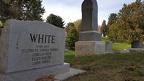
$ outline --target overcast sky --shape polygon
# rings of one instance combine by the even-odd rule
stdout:
[[[72,22],[77,21],[75,20],[81,19],[81,5],[84,0],[43,0],[43,2],[42,3],[46,10],[46,12],[43,17],[45,20],[47,16],[52,13],[56,15],[58,15],[66,22],[64,23]],[[105,20],[107,21],[108,19],[108,15],[109,17],[110,13],[118,13],[121,8],[122,8],[124,3],[127,4],[129,4],[136,1],[137,0],[97,0],[98,6],[98,24],[101,25],[102,21]]]

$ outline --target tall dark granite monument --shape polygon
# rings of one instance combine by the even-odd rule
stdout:
[[[105,52],[105,46],[103,42],[102,43],[102,38],[100,33],[98,31],[98,8],[97,1],[95,0],[84,0],[82,4],[82,25],[81,32],[79,34],[79,41],[75,43],[75,46],[76,56],[84,56],[88,55],[89,57],[89,55],[104,54]]]
[[[82,31],[79,36],[79,40],[82,41],[101,41],[101,34],[97,32],[98,30],[98,8],[96,0],[84,0],[84,2],[82,4],[82,26],[81,31]]]

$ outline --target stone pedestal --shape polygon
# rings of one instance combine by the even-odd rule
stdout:
[[[105,46],[104,42],[100,41],[79,41],[75,43],[75,48],[76,56],[87,56],[96,55],[105,54]]]

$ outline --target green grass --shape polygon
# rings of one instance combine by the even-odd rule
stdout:
[[[131,48],[131,45],[126,43],[113,43],[112,48],[113,51],[120,50],[127,49]]]
[[[71,67],[84,70],[88,72],[81,74],[80,74],[70,78],[69,78],[64,81],[144,81],[144,52],[140,52],[128,54],[109,54],[93,56],[79,57],[75,57],[75,53],[74,51],[66,50],[65,55],[65,62],[66,62],[70,63]],[[130,44],[124,43],[116,43],[114,41],[112,46],[113,51],[121,50],[130,48]],[[102,39],[104,42],[109,41],[107,38],[103,37]]]
[[[71,64],[71,67],[79,69],[86,70],[87,72],[83,74],[80,74],[70,78],[69,78],[64,81],[144,81],[144,52],[140,52],[128,54],[109,54],[93,56],[83,57],[75,57],[75,52],[73,51],[66,50],[65,58],[65,62],[67,62]]]
[[[112,49],[114,51],[120,50],[127,49],[131,48],[131,45],[127,43],[119,43],[113,42]],[[102,39],[104,42],[109,41],[108,38],[104,37],[102,37]]]
[[[102,39],[104,42],[109,41],[111,41],[106,37],[102,37]]]

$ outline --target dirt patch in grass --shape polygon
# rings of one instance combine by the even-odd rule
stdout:
[[[36,81],[55,81],[56,79],[55,80],[54,75],[50,75],[48,76],[42,76],[42,77],[35,80]]]

